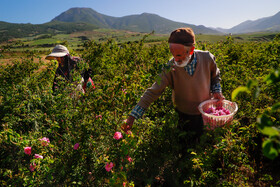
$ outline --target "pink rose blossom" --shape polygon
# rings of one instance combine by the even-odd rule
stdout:
[[[114,137],[113,138],[117,140],[121,139],[122,138],[124,137],[122,136],[121,132],[115,132]]]
[[[49,138],[45,137],[41,138],[43,139],[39,139],[41,142],[42,146],[47,146],[50,142]]]
[[[36,154],[33,156],[37,159],[38,158],[43,159],[43,156],[38,154]]]
[[[35,163],[31,163],[29,168],[32,173],[35,169],[36,165]]]
[[[25,147],[24,150],[25,154],[31,155],[31,147]]]
[[[107,172],[110,172],[114,165],[111,161],[110,163],[106,163],[106,164],[105,168]]]
[[[231,112],[229,110],[222,107],[216,107],[218,108],[210,107],[205,111],[205,112],[209,114],[211,114],[217,116],[229,115]]]
[[[94,118],[102,120],[102,115],[98,115]]]
[[[130,162],[132,162],[133,161],[131,157],[129,156],[127,156],[127,160]]]
[[[77,150],[79,147],[79,143],[76,143],[74,146],[74,150]]]

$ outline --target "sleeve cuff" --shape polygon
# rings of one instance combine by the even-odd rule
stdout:
[[[136,119],[138,119],[142,117],[145,112],[145,109],[142,107],[138,105],[136,105],[133,109],[130,114],[132,116]]]
[[[218,93],[222,92],[222,89],[219,81],[218,83],[211,85],[211,92],[214,93],[220,92]]]

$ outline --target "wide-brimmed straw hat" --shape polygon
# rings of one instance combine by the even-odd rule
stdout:
[[[56,45],[50,54],[46,56],[46,59],[51,60],[55,59],[57,57],[63,57],[67,55],[68,53],[69,55],[69,52],[67,48],[65,46],[61,45]]]

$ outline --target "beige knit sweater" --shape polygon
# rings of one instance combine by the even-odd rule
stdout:
[[[195,50],[194,52],[197,57],[197,63],[195,71],[192,76],[187,73],[183,67],[177,67],[174,63],[174,59],[171,59],[163,70],[163,71],[159,76],[159,81],[157,81],[149,88],[145,91],[138,104],[140,106],[146,109],[150,106],[150,104],[158,98],[163,92],[168,85],[172,90],[172,100],[175,106],[179,111],[187,114],[192,115],[200,114],[198,109],[198,105],[202,102],[211,98],[210,88],[212,83],[214,84],[220,81],[220,72],[215,61],[215,58],[210,52],[206,51]]]

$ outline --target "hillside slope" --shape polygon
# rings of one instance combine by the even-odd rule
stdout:
[[[66,33],[70,33],[78,31],[91,30],[98,28],[97,26],[91,24],[85,23],[77,23],[79,22],[73,23],[61,22],[57,21],[54,21],[43,24],[19,24],[3,22],[0,22],[0,42],[7,41],[10,39],[14,38],[18,38],[30,36],[34,36],[40,34],[49,34]]]
[[[272,16],[258,19],[254,21],[250,20],[248,20],[239,24],[235,26],[230,29],[223,30],[224,32],[237,33],[245,33],[254,32],[267,31],[276,32],[280,31],[280,12],[278,12],[278,13]]]
[[[99,13],[90,8],[71,8],[53,19],[52,21],[73,22],[83,22],[93,24],[101,28],[106,28],[126,30],[137,32],[150,32],[154,31],[157,33],[169,33],[173,30],[180,27],[192,27],[195,33],[212,34],[217,34],[221,32],[203,26],[199,26],[183,23],[173,21],[159,16],[155,14],[144,13],[139,15],[132,15],[121,17],[113,17],[102,14]]]

